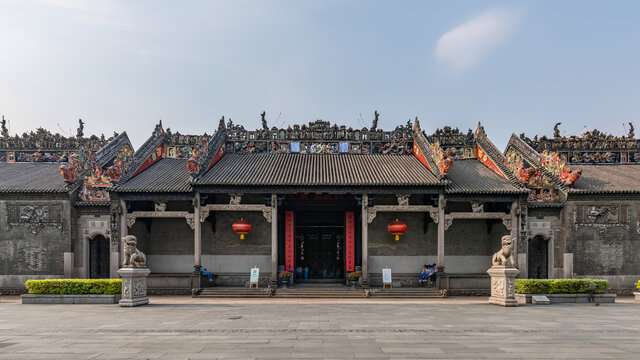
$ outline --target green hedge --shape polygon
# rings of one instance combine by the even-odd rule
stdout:
[[[590,285],[595,285],[595,289],[594,293],[599,294],[604,294],[610,287],[608,280],[582,279],[516,279],[515,288],[516,293],[525,294],[589,294],[591,291]]]
[[[122,286],[122,279],[47,279],[45,280],[29,280],[24,282],[29,294],[42,294],[65,295],[88,294],[120,294]]]
[[[640,291],[640,279],[636,285],[638,291]]]

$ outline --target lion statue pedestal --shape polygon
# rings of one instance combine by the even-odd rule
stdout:
[[[118,273],[122,278],[122,291],[121,298],[119,305],[125,307],[131,307],[148,304],[149,300],[147,294],[147,277],[151,272],[146,266],[146,257],[143,252],[137,249],[137,240],[135,236],[130,235],[123,237],[124,251],[122,268],[118,269]]]
[[[515,267],[514,258],[514,240],[511,236],[507,235],[502,237],[502,248],[492,256],[492,267],[487,271],[491,278],[491,296],[488,303],[503,306],[510,306],[508,307],[518,306],[518,302],[515,298],[515,277],[521,272]]]

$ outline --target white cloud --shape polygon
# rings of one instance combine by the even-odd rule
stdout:
[[[439,38],[435,51],[436,57],[441,61],[448,64],[454,68],[460,70],[464,70],[473,66],[484,58],[501,43],[508,39],[513,32],[521,17],[522,12],[518,10],[495,9],[481,14],[447,32]]]

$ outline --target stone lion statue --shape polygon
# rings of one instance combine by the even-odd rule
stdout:
[[[137,244],[137,238],[132,235],[128,235],[122,238],[124,245],[124,258],[122,266],[125,267],[146,267],[146,257],[144,253],[136,248]]]
[[[515,266],[514,255],[514,238],[509,235],[504,235],[501,240],[502,244],[502,248],[497,252],[493,254],[492,261],[492,266],[505,266],[510,267]]]

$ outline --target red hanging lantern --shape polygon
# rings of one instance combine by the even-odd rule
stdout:
[[[403,234],[407,231],[407,224],[397,219],[396,220],[388,224],[388,232],[393,235],[395,235],[395,241],[399,241],[399,236]]]
[[[248,222],[242,219],[240,219],[232,224],[232,230],[237,233],[240,234],[240,239],[244,239],[244,235],[250,233],[252,229],[252,225]]]

